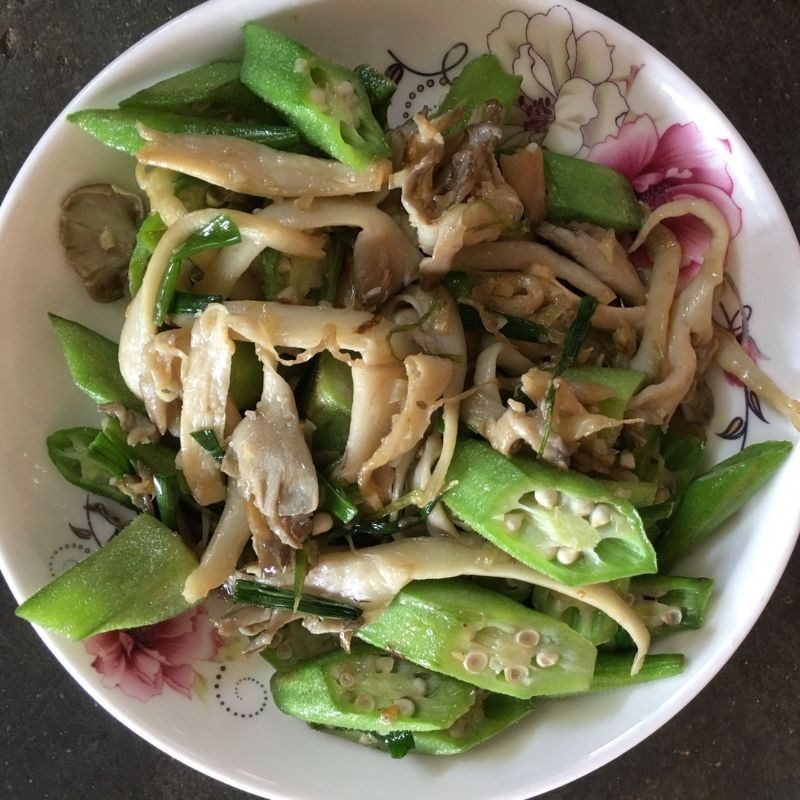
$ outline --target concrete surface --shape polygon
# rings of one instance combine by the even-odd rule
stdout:
[[[767,610],[734,658],[694,702],[658,733],[618,760],[568,787],[547,795],[548,800],[740,800],[793,800],[800,797],[800,631],[798,627],[800,556],[797,551]],[[94,704],[65,673],[28,626],[12,617],[14,602],[0,580],[0,676],[0,795],[11,800],[102,798],[233,800],[247,796],[190,770],[135,736]],[[658,48],[696,80],[731,119],[756,153],[779,192],[797,231],[800,224],[800,159],[797,154],[800,93],[798,0],[696,0],[692,2],[591,0],[588,4],[618,20]],[[88,0],[1,0],[0,5],[0,197],[33,146],[60,108],[104,65],[152,29],[195,4],[192,0],[130,0],[99,3]],[[379,792],[366,792],[363,796],[379,798]]]

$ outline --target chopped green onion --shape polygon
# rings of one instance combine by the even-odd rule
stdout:
[[[223,299],[222,295],[207,295],[176,291],[170,308],[169,313],[174,315],[181,314],[198,315],[204,311],[207,306],[213,303],[221,303]]]
[[[261,263],[260,280],[265,300],[272,301],[276,299],[280,289],[280,282],[278,270],[281,258],[281,253],[273,248],[266,248],[262,254]]]
[[[233,598],[235,602],[270,608],[292,610],[295,603],[294,591],[274,587],[253,581],[245,580],[237,580],[233,589]],[[344,619],[356,619],[362,614],[361,610],[345,604],[306,594],[302,594],[297,609],[301,612],[321,617]]]
[[[402,758],[415,748],[415,741],[412,732],[408,731],[394,731],[387,734],[382,734],[375,732],[370,732],[370,735],[386,746],[391,758],[396,759]]]
[[[576,315],[568,331],[561,357],[552,374],[545,399],[544,410],[545,425],[539,452],[540,459],[543,456],[551,429],[556,390],[555,380],[574,364],[590,328],[591,321],[598,304],[597,298],[587,295],[581,299]]]
[[[137,232],[136,243],[129,263],[128,278],[131,297],[135,296],[141,286],[147,266],[154,250],[167,228],[159,213],[151,213],[144,221]]]
[[[220,444],[215,432],[211,429],[203,429],[191,432],[191,437],[210,455],[220,464],[224,458],[224,451]]]
[[[343,524],[347,524],[353,521],[358,515],[358,508],[347,496],[346,491],[327,478],[322,473],[318,473],[318,479],[319,485],[322,490],[322,497],[319,505],[320,509],[330,512],[334,516]]]
[[[116,478],[119,479],[132,472],[130,461],[126,455],[106,433],[101,431],[90,444],[87,450],[87,456]]]
[[[344,261],[345,249],[345,245],[343,236],[334,232],[331,235],[330,245],[325,258],[323,270],[324,270],[324,279],[321,297],[324,301],[333,304],[335,300],[337,292]]]
[[[294,600],[293,611],[297,612],[302,599],[302,591],[306,576],[308,572],[308,559],[305,550],[301,549],[295,552],[294,576],[293,581]]]
[[[154,310],[154,321],[157,326],[163,325],[177,287],[182,262],[198,252],[210,249],[218,249],[241,242],[241,236],[237,226],[230,217],[221,214],[196,231],[179,247],[173,250],[159,288]]]
[[[177,526],[177,511],[179,496],[177,478],[173,475],[166,475],[157,473],[153,475],[153,481],[155,489],[155,499],[161,522],[172,530],[176,530]]]

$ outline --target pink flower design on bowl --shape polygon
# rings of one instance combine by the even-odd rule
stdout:
[[[143,702],[163,693],[165,685],[191,699],[196,672],[192,665],[197,661],[206,661],[215,658],[222,642],[204,607],[197,607],[176,617],[151,626],[98,634],[85,641],[86,650],[95,657],[91,665],[102,675],[102,684],[108,688],[118,688],[125,694]]]
[[[670,201],[690,197],[702,198],[714,204],[726,218],[733,238],[740,231],[743,213],[732,197],[734,186],[727,168],[727,157],[731,147],[727,140],[708,140],[694,123],[673,124],[660,135],[652,118],[646,114],[622,125],[618,133],[591,147],[587,156],[589,160],[614,168],[629,178],[638,197],[652,208]],[[699,266],[711,236],[704,224],[687,216],[665,222],[677,237],[683,250],[683,268]]]

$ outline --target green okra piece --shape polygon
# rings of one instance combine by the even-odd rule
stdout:
[[[567,585],[581,585],[608,581],[657,571],[655,553],[646,535],[639,515],[629,502],[618,497],[605,486],[584,475],[559,469],[525,456],[504,457],[484,441],[460,439],[446,479],[453,485],[443,496],[444,505],[462,522],[520,561]]]
[[[298,133],[290,126],[233,122],[178,114],[145,107],[128,107],[117,109],[86,109],[68,115],[68,121],[76,125],[106,145],[134,156],[148,141],[140,135],[139,125],[163,133],[178,134],[221,135],[239,138],[265,145],[277,150],[294,151],[302,149],[303,143]]]
[[[198,113],[209,114],[215,111],[226,118],[231,115],[271,122],[281,122],[280,117],[240,81],[241,62],[229,60],[212,62],[189,70],[161,81],[140,91],[120,102],[120,108],[137,107],[146,107],[174,113]]]
[[[620,231],[637,231],[643,223],[643,213],[629,180],[622,174],[610,168],[581,159],[543,150],[546,193],[546,220],[556,224],[564,224],[572,222],[586,222]]]
[[[668,572],[685,555],[714,532],[717,528],[738,510],[773,476],[788,457],[792,449],[792,443],[784,441],[767,441],[748,446],[739,453],[719,463],[709,471],[692,481],[684,491],[668,529],[658,541],[658,558],[661,571]]]
[[[361,80],[368,96],[374,117],[382,127],[386,128],[388,110],[397,87],[395,83],[385,75],[369,65],[362,64],[355,67],[354,70]]]
[[[462,121],[453,126],[447,131],[447,135],[457,132],[466,126],[473,111],[480,106],[492,100],[499,102],[506,113],[517,97],[522,81],[522,77],[511,75],[505,71],[497,57],[492,54],[484,54],[470,61],[454,80],[447,94],[437,110],[437,116],[456,108],[463,108],[465,113]]]
[[[141,463],[151,472],[169,476],[177,475],[178,471],[175,465],[175,460],[178,452],[177,447],[172,447],[163,439],[157,443],[142,443],[134,445],[128,445],[127,434],[122,428],[117,417],[109,416],[102,421],[102,432],[114,445],[119,450],[124,454],[131,464]]]
[[[97,333],[77,322],[65,319],[54,314],[47,314],[62,347],[69,371],[76,386],[99,404],[119,403],[127,408],[143,412],[144,408],[140,400],[128,388],[120,372],[118,360],[118,344]]]
[[[611,418],[620,419],[624,418],[624,412],[633,397],[643,387],[646,377],[644,373],[628,369],[606,367],[579,366],[566,369],[563,373],[563,377],[570,382],[580,382],[596,384],[614,392],[614,396],[598,402],[601,413]]]
[[[348,496],[347,490],[341,487],[321,473],[318,473],[318,479],[321,495],[318,509],[329,511],[341,523],[345,525],[352,522],[358,515],[358,509]]]
[[[141,286],[147,266],[154,250],[167,228],[160,215],[155,211],[144,220],[137,233],[136,243],[129,264],[128,277],[131,296],[135,296]]]
[[[350,367],[325,351],[316,358],[308,391],[301,405],[301,415],[316,427],[312,435],[312,451],[326,453],[335,458],[341,456],[344,452],[349,434],[353,396],[353,386]]]
[[[534,700],[523,700],[507,696],[488,693],[480,693],[474,706],[448,728],[442,730],[413,733],[413,748],[409,751],[417,754],[441,756],[457,755],[467,751],[495,736],[516,723],[534,709]],[[327,727],[321,730],[369,746],[384,750],[391,748],[376,734]]]
[[[178,615],[192,607],[183,597],[183,586],[187,577],[197,566],[197,559],[175,534],[151,516],[142,514],[100,549],[52,581],[17,608],[17,616],[75,640],[111,630],[135,628],[154,624]]]
[[[631,670],[635,656],[631,654],[600,652],[597,658],[594,675],[589,692],[593,693],[618,688],[622,688],[647,682],[676,676],[682,673],[685,660],[684,654],[651,654],[647,655],[639,672],[635,675],[631,675]]]
[[[476,692],[474,687],[387,654],[360,642],[354,642],[349,653],[340,650],[305,661],[292,669],[274,673],[271,682],[272,697],[277,707],[285,713],[307,722],[364,731],[376,731],[382,734],[403,730],[414,731],[436,730],[449,727],[475,704]]]
[[[390,150],[383,129],[373,115],[366,89],[355,71],[317,55],[303,45],[252,22],[244,27],[245,50],[241,72],[243,83],[292,122],[306,139],[334,158],[356,169],[367,168],[375,159],[390,157]]]
[[[263,658],[274,668],[278,671],[284,671],[292,669],[302,663],[311,659],[339,649],[338,637],[332,634],[313,634],[303,627],[301,620],[295,620],[282,628],[273,638],[269,646],[260,651]]]
[[[603,479],[596,479],[598,483],[614,496],[620,499],[626,500],[632,504],[642,517],[645,510],[654,503],[659,487],[658,483],[646,481],[618,481]]]
[[[115,483],[120,476],[118,468],[109,466],[90,455],[90,448],[101,431],[88,427],[78,427],[57,431],[47,437],[46,444],[49,457],[62,476],[70,483],[88,492],[106,497],[126,507],[133,508],[131,499],[116,488]]]
[[[538,695],[565,694],[588,690],[597,653],[594,646],[563,623],[520,604],[503,595],[465,579],[415,581],[404,588],[381,615],[357,631],[356,636],[376,646],[390,650],[413,662],[489,691],[524,699]]]
[[[261,397],[263,388],[264,372],[263,365],[257,355],[255,345],[251,342],[236,341],[232,360],[229,387],[229,392],[238,410],[242,411],[255,408]]]
[[[596,646],[613,640],[619,628],[618,624],[605,613],[587,604],[563,594],[536,585],[533,589],[533,603],[536,610],[561,621]]]

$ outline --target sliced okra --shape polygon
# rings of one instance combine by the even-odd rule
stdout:
[[[630,503],[616,496],[603,485],[583,475],[561,470],[528,457],[506,458],[485,442],[463,439],[458,444],[447,476],[453,487],[442,497],[445,505],[460,521],[520,561],[567,585],[584,585],[657,572],[655,553],[645,533],[641,518]]]
[[[525,699],[535,696],[586,691],[590,685],[596,653],[594,646],[563,623],[524,606],[499,593],[462,579],[413,582],[405,587],[378,618],[357,631],[358,637],[376,646],[392,651],[411,661],[489,691]]]
[[[291,669],[308,660],[336,650],[339,646],[337,637],[331,634],[313,634],[303,627],[301,620],[295,620],[284,627],[276,633],[270,645],[261,651],[262,657],[274,668],[278,671],[285,671]]]

